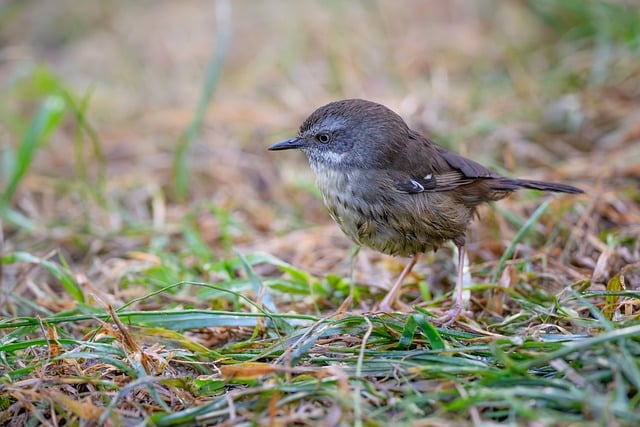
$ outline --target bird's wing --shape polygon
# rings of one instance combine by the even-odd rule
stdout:
[[[405,160],[408,166],[400,169],[396,168],[393,174],[394,188],[400,192],[409,193],[433,192],[448,191],[482,180],[502,177],[500,175],[476,162],[449,151],[436,144],[424,139],[420,140],[416,138],[412,142],[421,142],[412,146],[413,150],[418,149],[419,154],[412,158],[406,157]],[[415,161],[424,158],[432,160],[427,164]]]
[[[469,179],[496,178],[501,177],[497,173],[485,167],[474,161],[444,149],[439,149],[440,153],[442,157],[451,168],[461,174],[465,178]]]
[[[414,193],[447,191],[452,190],[461,186],[470,184],[480,179],[486,178],[467,178],[459,171],[450,171],[439,174],[435,173],[430,173],[424,176],[408,176],[405,174],[399,174],[394,177],[394,188],[400,192],[413,194]]]

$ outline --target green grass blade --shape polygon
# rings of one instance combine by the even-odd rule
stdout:
[[[23,262],[40,265],[58,280],[63,287],[77,302],[85,302],[84,292],[69,269],[63,259],[63,265],[60,265],[48,260],[43,259],[26,252],[17,252],[2,257],[2,264],[11,264],[17,262]]]
[[[38,148],[58,125],[61,121],[65,108],[65,104],[62,98],[58,96],[50,96],[43,101],[35,115],[21,141],[12,163],[9,179],[7,186],[4,190],[0,200],[3,210],[7,208],[16,191],[32,162]]]
[[[195,141],[197,135],[201,128],[207,108],[211,101],[230,45],[231,35],[231,22],[230,15],[231,7],[228,1],[217,1],[216,14],[217,32],[216,37],[217,43],[210,62],[207,68],[202,92],[192,121],[178,142],[174,159],[174,178],[176,193],[179,199],[184,199],[188,193],[189,177],[189,152]]]
[[[500,259],[498,264],[493,274],[491,281],[492,283],[496,282],[498,277],[502,274],[506,261],[513,256],[517,244],[522,240],[529,230],[538,220],[547,208],[551,202],[551,199],[547,199],[542,203],[525,223],[516,235],[509,246],[505,251]]]

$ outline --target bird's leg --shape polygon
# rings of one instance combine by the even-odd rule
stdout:
[[[456,244],[458,251],[458,269],[454,303],[450,310],[445,314],[433,320],[433,323],[448,326],[454,322],[460,314],[462,310],[464,272],[465,244]]]
[[[387,313],[393,311],[393,305],[395,302],[398,294],[405,279],[410,273],[417,262],[421,257],[422,253],[416,254],[404,268],[400,275],[397,279],[392,287],[388,292],[382,301],[379,306],[379,311]]]
[[[356,246],[353,250],[351,254],[350,261],[350,279],[349,294],[345,300],[341,304],[337,310],[335,315],[341,314],[347,311],[351,308],[352,303],[354,299],[355,289],[355,265],[357,256],[361,250],[361,246]]]

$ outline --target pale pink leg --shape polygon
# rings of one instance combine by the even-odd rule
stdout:
[[[455,293],[455,298],[454,303],[449,312],[433,320],[433,323],[440,324],[447,326],[453,323],[461,313],[462,309],[463,284],[464,274],[465,245],[457,245],[458,251],[458,269]]]
[[[393,305],[395,302],[402,285],[405,279],[410,273],[417,262],[421,257],[423,253],[417,253],[405,267],[396,281],[392,287],[388,292],[382,301],[379,306],[379,310],[382,312],[388,313],[393,311]]]

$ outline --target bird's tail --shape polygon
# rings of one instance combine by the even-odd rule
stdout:
[[[567,193],[578,194],[584,193],[584,191],[576,187],[570,185],[550,182],[533,180],[504,178],[499,178],[492,182],[492,189],[499,191],[514,191],[523,188],[540,190],[541,191],[547,191]]]

